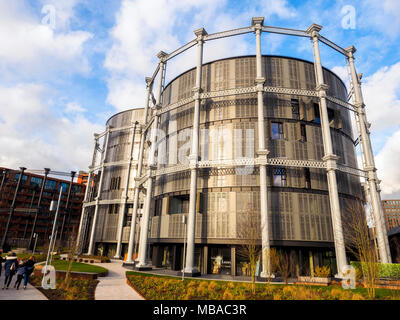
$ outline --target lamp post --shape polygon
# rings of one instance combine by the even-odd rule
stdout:
[[[47,177],[50,172],[50,168],[44,168],[45,172],[44,179],[43,179],[41,187],[38,201],[37,206],[37,210],[36,210],[32,228],[31,233],[28,249],[30,249],[32,244],[33,239],[33,235],[35,232],[36,224],[38,217],[40,209],[42,198],[45,187],[46,181],[47,181]]]
[[[35,234],[34,232],[33,237],[35,239],[32,255],[36,254],[35,253],[35,251],[38,238],[38,234],[36,232]]]
[[[184,238],[183,255],[183,260],[182,277],[182,282],[184,279],[185,268],[186,254],[186,232],[187,226],[186,228],[187,223],[186,221],[186,217],[184,214],[182,217],[182,222],[184,225]]]
[[[46,261],[44,272],[46,275],[47,269],[47,265],[48,267],[51,252],[53,244],[53,241],[55,241],[55,234],[57,221],[61,199],[63,189],[62,186],[61,186],[57,204],[57,208],[55,214],[52,231],[50,239],[50,242],[47,256]],[[53,200],[50,205],[50,211],[54,211],[55,201]]]
[[[21,170],[17,185],[15,190],[14,197],[12,202],[8,219],[5,230],[2,240],[1,247],[3,248],[5,244],[7,237],[7,235],[11,221],[12,216],[14,212],[15,205],[17,196],[21,183],[24,173],[24,171],[27,169],[24,167],[20,167],[20,171]]]

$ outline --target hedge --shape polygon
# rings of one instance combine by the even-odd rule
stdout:
[[[382,278],[389,278],[400,279],[400,264],[392,263],[378,263],[379,267],[379,277]],[[361,263],[357,261],[352,261],[351,264],[354,267],[360,270],[361,270]]]

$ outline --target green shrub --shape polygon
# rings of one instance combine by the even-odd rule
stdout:
[[[378,263],[379,265],[379,277],[382,278],[389,278],[400,279],[400,264],[392,263]],[[351,264],[353,267],[361,271],[364,264],[365,263],[362,264],[359,262],[352,261]]]
[[[106,256],[102,256],[86,255],[82,255],[77,258],[79,258],[87,260],[99,260],[104,263],[108,263],[111,262],[110,258]]]

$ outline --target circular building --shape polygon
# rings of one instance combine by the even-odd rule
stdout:
[[[143,120],[143,108],[123,111],[112,116],[106,123],[107,130],[102,134],[95,134],[95,146],[93,159],[90,167],[87,197],[84,206],[86,213],[81,223],[83,238],[81,251],[93,254],[102,254],[114,257],[118,251],[125,255],[129,235],[132,213],[134,186],[134,180],[136,176],[138,153],[140,142],[140,124]]]
[[[200,152],[197,185],[195,248],[195,267],[203,273],[220,273],[238,275],[244,273],[246,261],[242,261],[238,251],[248,240],[242,231],[249,228],[247,218],[260,219],[260,175],[258,166],[234,164],[235,160],[255,158],[258,147],[257,106],[257,92],[229,95],[229,91],[253,86],[256,75],[256,56],[243,56],[214,61],[202,66],[202,89],[205,96],[210,92],[226,90],[226,96],[202,99],[200,111]],[[264,105],[265,145],[269,151],[268,158],[275,160],[276,165],[269,165],[267,171],[269,234],[271,247],[279,247],[295,255],[299,273],[307,273],[311,260],[314,266],[334,262],[334,248],[326,169],[296,166],[296,162],[307,161],[320,161],[324,155],[319,111],[318,98],[292,94],[264,93]],[[159,127],[165,134],[164,138],[158,136],[158,171],[179,167],[171,174],[161,174],[155,178],[154,197],[155,203],[152,212],[150,236],[152,265],[182,270],[184,233],[183,215],[187,216],[189,208],[190,170],[185,164],[185,156],[189,155],[188,143],[193,122],[194,101],[161,114]],[[314,64],[303,60],[277,56],[262,56],[262,63],[266,79],[265,86],[306,90],[315,88]],[[328,113],[334,153],[339,157],[338,164],[357,168],[355,149],[352,135],[349,110],[328,101]],[[195,85],[195,69],[191,69],[171,81],[164,89],[162,110],[192,95],[192,89]],[[346,201],[362,199],[360,177],[337,171],[337,181],[341,207],[345,209]],[[324,80],[329,86],[328,95],[346,101],[347,94],[345,84],[332,72],[324,68]]]
[[[161,51],[157,56],[160,61],[152,77],[146,78],[147,92],[144,109],[127,110],[108,119],[106,131],[95,136],[95,145],[78,238],[80,250],[92,254],[105,254],[116,257],[126,257],[125,265],[134,265],[138,270],[159,267],[184,272],[190,275],[203,274],[249,275],[249,257],[244,254],[246,245],[253,244],[261,251],[256,274],[265,277],[271,277],[270,247],[287,253],[294,263],[292,273],[299,275],[313,275],[316,266],[329,265],[333,274],[341,278],[347,263],[344,228],[347,208],[369,200],[374,218],[377,246],[381,263],[391,261],[380,199],[380,192],[361,91],[360,78],[354,67],[354,46],[344,49],[320,35],[321,26],[313,24],[306,31],[264,26],[262,17],[254,17],[251,26],[209,34],[202,28],[195,31],[196,38],[169,54]],[[294,58],[261,54],[261,32],[278,33],[312,39],[314,63]],[[256,55],[227,58],[203,64],[203,42],[247,33],[256,33]],[[331,71],[322,67],[319,49],[320,41],[345,56],[351,79],[351,93],[348,97],[344,83]],[[197,67],[183,73],[165,85],[167,61],[196,45],[198,54]],[[349,112],[354,112],[359,137],[354,141]],[[364,167],[358,170],[355,147],[359,143]],[[152,93],[157,76],[158,88],[156,96]],[[360,176],[365,182],[362,190]],[[347,102],[352,96],[354,104]]]

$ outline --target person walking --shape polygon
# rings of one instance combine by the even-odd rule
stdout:
[[[24,290],[25,290],[30,276],[34,270],[35,261],[35,257],[33,256],[31,256],[24,264]]]
[[[14,289],[15,287],[18,291],[22,280],[24,278],[25,270],[26,270],[25,263],[21,263],[18,267],[17,274],[17,279],[14,285]]]
[[[4,266],[5,276],[4,284],[2,289],[8,289],[9,286],[14,275],[18,268],[18,260],[16,255],[15,252],[12,252],[6,257]]]

